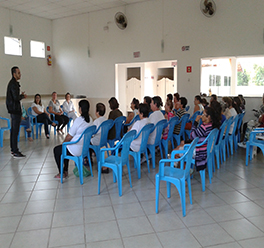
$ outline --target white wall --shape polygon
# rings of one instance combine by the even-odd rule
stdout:
[[[0,8],[0,72],[1,77],[0,92],[0,97],[6,95],[6,88],[8,83],[11,78],[11,68],[16,65],[21,68],[22,77],[20,81],[21,85],[21,89],[31,96],[37,93],[44,94],[51,91],[53,82],[52,77],[52,68],[47,65],[46,59],[32,58],[30,56],[30,40],[42,41],[47,45],[51,46],[51,53],[52,51],[52,28],[51,21],[46,19],[40,18],[14,11],[10,11],[4,8]],[[11,24],[13,28],[13,33],[12,37],[14,37],[22,39],[22,56],[5,55],[4,50],[4,36],[11,36],[9,27]]]

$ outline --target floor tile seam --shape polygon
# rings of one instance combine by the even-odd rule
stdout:
[[[264,229],[262,230],[249,219],[249,218],[253,218],[252,217],[248,217],[247,219],[245,216],[244,220],[245,219],[255,227],[263,233],[263,237],[264,235]]]

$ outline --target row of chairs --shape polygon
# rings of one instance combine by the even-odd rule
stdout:
[[[221,159],[221,163],[226,160],[226,153],[229,157],[229,147],[230,149],[230,153],[233,154],[233,143],[236,151],[237,149],[237,144],[240,140],[240,129],[242,122],[245,113],[241,113],[234,118],[232,117],[224,122],[221,126],[219,130],[217,129],[212,130],[208,136],[203,142],[198,144],[198,139],[193,141],[190,145],[185,145],[183,151],[173,151],[171,155],[171,159],[164,159],[160,160],[159,165],[159,172],[156,176],[156,213],[158,213],[159,203],[159,186],[161,180],[167,182],[167,193],[168,199],[170,196],[170,192],[171,182],[175,185],[178,190],[180,197],[182,205],[182,212],[184,217],[186,215],[185,192],[185,181],[187,181],[189,192],[190,202],[192,205],[192,199],[190,177],[190,168],[195,165],[195,160],[193,157],[193,152],[195,148],[203,145],[207,142],[207,168],[209,180],[210,184],[213,176],[213,172],[215,169],[215,157],[217,162],[217,168],[220,168],[220,157]],[[201,180],[202,186],[202,190],[205,191],[205,169],[200,171]],[[175,154],[183,153],[184,155],[178,159],[174,159]],[[179,168],[174,168],[174,163],[179,161],[181,166],[179,170]],[[231,134],[228,133],[232,124],[234,124],[233,129]],[[165,166],[166,163],[170,163],[170,166]]]

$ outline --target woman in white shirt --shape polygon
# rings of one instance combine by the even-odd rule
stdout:
[[[66,99],[63,103],[63,111],[68,114],[66,115],[70,118],[74,120],[73,121],[78,117],[75,112],[75,108],[73,102],[72,104],[70,93],[66,93],[65,98]]]
[[[32,115],[36,116],[38,124],[39,123],[43,123],[44,125],[45,134],[47,139],[49,139],[50,135],[49,134],[49,130],[48,125],[56,126],[56,124],[50,120],[50,116],[47,112],[44,106],[41,102],[41,98],[40,94],[36,94],[34,98],[34,101],[31,106],[32,110]]]
[[[85,129],[94,124],[89,114],[90,105],[87,100],[81,100],[79,103],[79,113],[82,115],[76,119],[69,131],[69,132],[65,138],[64,142],[76,141],[81,135]],[[74,156],[80,156],[82,152],[83,144],[83,139],[81,139],[78,143],[70,145],[67,145],[67,155]],[[60,160],[62,152],[62,145],[59,145],[53,148],[54,156],[59,172],[54,178],[60,178],[60,165],[61,161]],[[69,177],[68,176],[68,168],[69,160],[65,158],[64,163],[63,174],[63,178]]]
[[[203,105],[201,103],[201,97],[198,95],[196,95],[194,99],[194,105],[195,103],[193,114],[197,111],[202,112],[204,109]]]

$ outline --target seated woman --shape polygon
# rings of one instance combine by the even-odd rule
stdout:
[[[75,112],[75,108],[74,105],[71,100],[71,96],[70,93],[66,93],[65,98],[66,99],[63,103],[63,110],[67,115],[69,118],[73,119],[73,122],[77,117],[77,116]]]
[[[204,107],[201,102],[202,100],[200,96],[198,95],[196,95],[194,99],[194,106],[195,104],[193,114],[198,111],[201,112],[204,110]]]
[[[173,109],[173,104],[171,100],[167,100],[166,104],[165,105],[165,116],[164,114],[165,120],[166,118],[168,122],[172,117],[176,116],[175,115]],[[162,137],[162,139],[167,140],[169,131],[169,124],[164,130]]]
[[[52,93],[52,98],[49,103],[49,112],[55,115],[55,120],[59,122],[58,123],[57,130],[59,134],[64,134],[63,129],[67,124],[69,122],[69,118],[65,115],[63,113],[62,109],[60,108],[60,104],[58,100],[57,99],[57,93],[55,92]]]
[[[56,126],[56,124],[50,120],[50,116],[47,112],[44,106],[41,102],[41,98],[40,94],[36,94],[34,98],[34,101],[31,106],[32,110],[32,115],[36,116],[38,124],[39,123],[43,123],[44,125],[45,134],[47,139],[49,139],[50,135],[49,134],[49,130],[48,125]]]
[[[76,119],[73,124],[69,131],[69,132],[65,138],[64,142],[76,141],[81,135],[85,129],[94,124],[89,114],[90,105],[87,100],[81,100],[79,103],[79,113],[82,115]],[[67,178],[68,176],[68,168],[69,160],[67,159],[64,160],[64,165],[63,172],[60,171],[61,162],[60,160],[62,152],[62,145],[59,145],[53,148],[54,156],[59,172],[54,178],[60,178],[60,173],[63,173],[63,178]],[[70,145],[67,145],[67,155],[74,156],[80,156],[82,152],[83,143],[83,139],[81,139],[78,143]]]
[[[33,141],[33,140],[31,136],[31,124],[30,119],[27,115],[27,113],[23,105],[24,104],[21,104],[22,110],[22,114],[21,121],[20,125],[24,125],[26,128],[26,130],[28,138],[29,141]]]
[[[125,123],[127,124],[130,123],[135,116],[138,115],[139,101],[138,99],[134,98],[133,97],[130,107],[131,108],[133,112],[130,113],[127,118]]]

